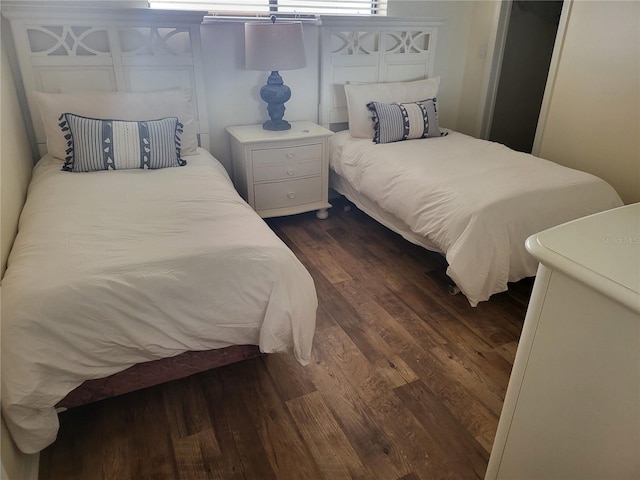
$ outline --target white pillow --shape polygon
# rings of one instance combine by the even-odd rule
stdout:
[[[136,93],[104,92],[52,93],[34,92],[34,96],[40,110],[47,139],[47,152],[53,156],[64,160],[66,156],[67,142],[59,124],[61,114],[70,113],[81,116],[102,119],[133,121],[155,120],[168,117],[177,117],[184,129],[181,138],[181,156],[196,153],[197,143],[197,132],[190,100],[190,90],[176,89],[167,91]]]
[[[437,97],[441,77],[432,78],[406,82],[393,82],[369,84],[345,84],[345,93],[347,101],[349,127],[349,131],[352,137],[374,139],[374,129],[372,115],[367,106],[370,102],[391,103],[407,103],[421,101]]]

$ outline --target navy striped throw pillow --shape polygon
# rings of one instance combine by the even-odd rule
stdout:
[[[182,166],[187,162],[180,157],[180,137],[182,126],[175,117],[143,121],[128,121],[90,118],[68,113],[61,115],[59,124],[64,134],[68,145],[63,170],[77,172],[86,172],[102,170],[143,169],[155,169]]]
[[[372,113],[374,124],[374,135],[373,142],[378,143],[387,143],[411,139],[433,137],[447,135],[440,131],[437,115],[436,98],[418,102],[398,104],[394,103],[390,104],[375,102],[371,102],[366,106]]]

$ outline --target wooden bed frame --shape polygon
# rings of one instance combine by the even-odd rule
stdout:
[[[9,20],[21,81],[18,85],[20,95],[29,108],[25,114],[30,122],[31,134],[38,151],[36,160],[46,153],[46,137],[38,109],[33,98],[33,92],[66,93],[90,89],[109,92],[137,92],[187,88],[192,91],[192,102],[200,146],[209,150],[209,132],[200,36],[200,25],[206,12],[175,12],[141,9],[52,8],[41,5],[37,7],[19,6],[3,6],[2,15]],[[215,350],[183,353],[177,356],[138,364],[109,377],[86,381],[70,393],[56,405],[62,410],[177,379],[259,355],[259,347],[252,345],[236,345]]]

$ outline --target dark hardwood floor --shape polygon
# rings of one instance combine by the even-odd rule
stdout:
[[[60,415],[61,426],[58,440],[41,454],[40,480],[221,479],[271,480],[372,479],[428,480],[449,478],[474,479],[484,476],[532,284],[530,279],[511,285],[511,289],[472,309],[463,295],[449,296],[443,267],[431,255],[369,219],[357,209],[343,210],[343,202],[335,201],[328,220],[319,220],[311,213],[267,221],[307,267],[315,281],[319,302],[312,363],[303,368],[288,354],[267,355],[152,388],[69,410]]]

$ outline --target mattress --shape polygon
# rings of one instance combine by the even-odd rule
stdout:
[[[346,130],[334,135],[330,142],[331,187],[348,198],[374,218],[411,241],[444,255],[448,264],[447,273],[473,306],[508,288],[508,284],[536,274],[538,263],[525,249],[525,240],[531,235],[550,227],[578,218],[622,205],[621,199],[610,185],[596,176],[513,150],[501,144],[478,139],[453,131],[442,137],[411,140],[384,144],[374,144],[370,139],[352,138]]]
[[[236,345],[259,345],[261,352],[292,352],[302,365],[309,361],[314,331],[317,300],[313,279],[298,259],[238,195],[222,165],[202,149],[185,166],[155,170],[127,170],[78,173],[60,172],[61,162],[46,156],[36,165],[2,285],[2,406],[5,419],[18,448],[27,453],[37,452],[55,440],[59,423],[53,405],[85,380],[105,377],[138,363],[173,356],[186,351],[200,351]]]

